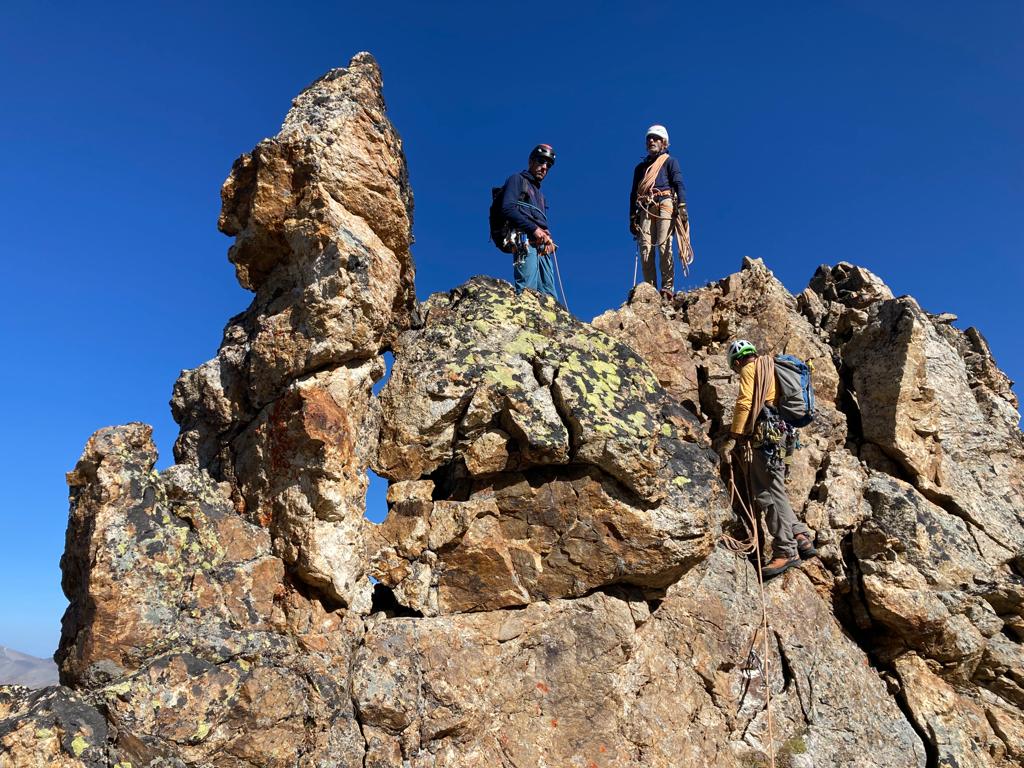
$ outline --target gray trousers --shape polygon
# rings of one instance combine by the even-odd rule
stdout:
[[[657,219],[642,210],[638,217],[640,260],[642,265],[644,281],[657,287],[657,276],[654,255],[654,250],[658,249],[663,288],[674,290],[674,260],[671,246],[672,226],[672,218],[674,203],[672,197],[664,197],[652,206],[652,213],[657,211]]]
[[[754,448],[750,470],[755,502],[765,515],[768,528],[773,538],[772,547],[773,556],[791,558],[799,555],[795,536],[802,533],[811,536],[809,528],[796,517],[785,490],[784,464],[777,460],[771,461],[761,450]]]

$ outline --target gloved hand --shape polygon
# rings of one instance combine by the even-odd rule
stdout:
[[[640,232],[639,226],[635,218],[631,218],[629,225],[629,230],[632,237],[637,238]]]
[[[717,448],[717,451],[722,461],[727,464],[731,464],[732,458],[732,454],[737,444],[735,438],[728,436],[720,442]]]

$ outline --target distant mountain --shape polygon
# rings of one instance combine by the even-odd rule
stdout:
[[[58,683],[58,674],[56,664],[50,659],[42,659],[25,654],[0,646],[0,685],[16,684],[34,688],[39,688]]]

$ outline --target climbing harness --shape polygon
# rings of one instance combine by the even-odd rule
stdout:
[[[721,539],[725,547],[738,556],[748,557],[753,553],[757,559],[757,573],[761,610],[761,624],[752,636],[743,671],[746,676],[752,676],[754,670],[760,673],[765,692],[766,722],[769,748],[768,755],[770,768],[776,768],[775,755],[775,745],[771,707],[771,685],[768,676],[769,651],[767,607],[764,592],[764,580],[761,572],[762,562],[761,538],[758,532],[758,522],[751,508],[746,504],[736,485],[732,463],[728,463],[730,491],[730,506],[737,500],[743,512],[741,519],[748,535],[745,540],[740,540],[723,533]],[[749,467],[753,449],[748,443],[744,445],[743,456],[745,466]],[[763,654],[759,657],[755,650],[758,632],[762,632],[763,640]],[[753,498],[752,479],[749,472],[745,472],[748,498]]]

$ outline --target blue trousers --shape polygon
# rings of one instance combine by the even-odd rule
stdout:
[[[516,294],[520,293],[527,287],[549,295],[557,300],[554,282],[555,276],[552,255],[538,255],[537,251],[532,245],[525,245],[525,251],[517,252],[514,256],[514,279]]]

